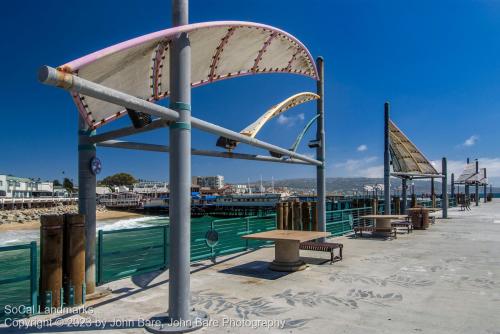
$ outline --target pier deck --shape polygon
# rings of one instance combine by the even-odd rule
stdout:
[[[291,273],[277,273],[269,270],[264,259],[272,260],[274,255],[273,247],[227,257],[214,266],[209,261],[192,264],[192,303],[194,307],[205,311],[222,326],[226,318],[236,322],[242,319],[284,320],[285,332],[320,333],[459,333],[497,333],[500,329],[500,238],[500,200],[496,199],[491,203],[483,204],[469,212],[462,212],[455,208],[449,210],[449,220],[440,220],[428,230],[417,230],[408,235],[404,234],[390,242],[377,239],[355,239],[344,237],[332,239],[344,243],[344,260],[332,266],[328,264],[318,265],[318,252],[300,251],[310,265],[307,270]],[[167,309],[168,272],[157,272],[106,284],[114,290],[113,294],[105,299],[93,302],[94,314],[85,316],[93,319],[108,320],[106,333],[137,333],[145,330],[138,328],[141,320]],[[255,333],[255,329],[247,327],[237,328],[225,326],[222,331],[234,333]],[[115,318],[130,321],[125,328],[109,328]],[[43,328],[43,332],[72,332],[70,327]],[[220,333],[222,328],[208,327],[202,333]],[[16,333],[38,331],[30,329],[29,331],[15,330],[4,331]],[[80,332],[90,332],[87,327]],[[278,332],[277,328],[269,332]]]

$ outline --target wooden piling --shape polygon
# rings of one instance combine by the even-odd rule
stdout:
[[[290,230],[294,230],[293,220],[294,214],[293,206],[293,202],[288,202],[289,207],[288,212],[288,219],[287,217],[288,223],[288,229]]]
[[[47,307],[61,307],[61,297],[63,273],[63,237],[64,217],[61,215],[41,215],[40,240],[40,297],[42,311]],[[49,299],[52,302],[49,304]]]
[[[308,202],[303,202],[302,205],[302,227],[304,231],[310,231],[311,229],[311,222],[310,203]]]
[[[311,230],[314,231],[318,231],[318,217],[317,206],[317,202],[311,202],[311,213],[312,223]]]
[[[85,280],[85,220],[84,215],[78,214],[65,214],[64,216],[65,224],[63,261],[64,259],[63,275],[64,295],[65,303],[69,305],[73,302],[73,305],[78,305],[82,304],[84,299],[82,294]],[[74,299],[70,301],[70,290],[72,286]]]
[[[302,223],[301,221],[302,217],[301,208],[301,204],[299,201],[295,201],[293,204],[293,222],[294,230],[302,230]]]
[[[276,213],[277,229],[281,230],[284,228],[283,215],[283,202],[278,202],[276,206]]]
[[[401,203],[400,198],[399,196],[395,196],[394,198],[393,196],[393,200],[394,206],[393,204],[394,210],[394,214],[399,215],[401,211]]]
[[[284,230],[288,230],[289,228],[288,219],[289,213],[289,207],[288,202],[283,202],[283,228]]]

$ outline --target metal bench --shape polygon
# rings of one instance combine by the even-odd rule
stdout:
[[[397,239],[397,229],[393,227],[381,229],[382,228],[376,228],[372,226],[364,226],[360,227],[356,227],[354,228],[355,236],[356,238],[359,232],[359,237],[363,237],[363,232],[378,232],[387,233],[391,235],[396,239]]]
[[[334,262],[341,261],[343,257],[343,244],[339,243],[319,242],[310,241],[308,242],[304,242],[300,243],[299,248],[301,250],[307,250],[316,251],[329,252],[331,257],[330,264],[333,264]],[[339,256],[334,256],[334,250],[339,248]]]
[[[392,222],[391,225],[391,226],[397,230],[397,228],[406,228],[408,234],[413,232],[413,225],[411,222],[407,221],[400,221],[396,222]]]

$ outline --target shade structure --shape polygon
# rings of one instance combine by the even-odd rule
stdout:
[[[318,80],[318,74],[314,60],[308,50],[298,39],[279,29],[258,23],[234,21],[218,21],[185,25],[156,32],[126,41],[93,53],[58,67],[62,71],[69,72],[91,81],[149,101],[157,101],[169,96],[169,48],[171,39],[181,33],[188,33],[192,51],[191,87],[195,87],[225,79],[247,75],[265,73],[287,73],[303,75]],[[122,107],[80,94],[72,94],[79,111],[91,128],[96,128],[127,113]]]
[[[277,116],[298,105],[311,101],[316,100],[320,98],[317,94],[310,92],[302,92],[289,97],[269,109],[261,116],[254,122],[241,131],[239,132],[243,135],[254,138],[260,130],[268,121]],[[217,141],[217,146],[225,148],[231,150],[237,146],[238,142],[233,140],[228,139],[223,137],[219,137]]]
[[[389,146],[391,157],[393,170],[396,175],[401,176],[407,175],[413,177],[418,177],[420,174],[431,178],[433,174],[437,177],[440,175],[429,161],[421,152],[395,124],[389,119],[389,136],[390,142]]]
[[[483,185],[488,184],[488,180],[486,176],[486,168],[480,168],[478,173],[476,173],[476,162],[466,164],[464,169],[455,182],[455,184],[476,184]]]

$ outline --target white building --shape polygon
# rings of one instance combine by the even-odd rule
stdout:
[[[53,192],[53,182],[44,182],[37,180],[26,178],[17,177],[9,175],[2,174],[0,177],[0,197],[15,198],[23,198],[46,197],[51,197]]]
[[[133,193],[146,194],[168,193],[169,191],[168,183],[163,181],[153,181],[139,180],[139,182],[134,184],[133,187]]]
[[[224,187],[224,176],[220,175],[215,175],[217,176],[193,176],[192,179],[192,183],[193,185],[197,185],[201,187],[208,187],[214,189],[220,189]]]

